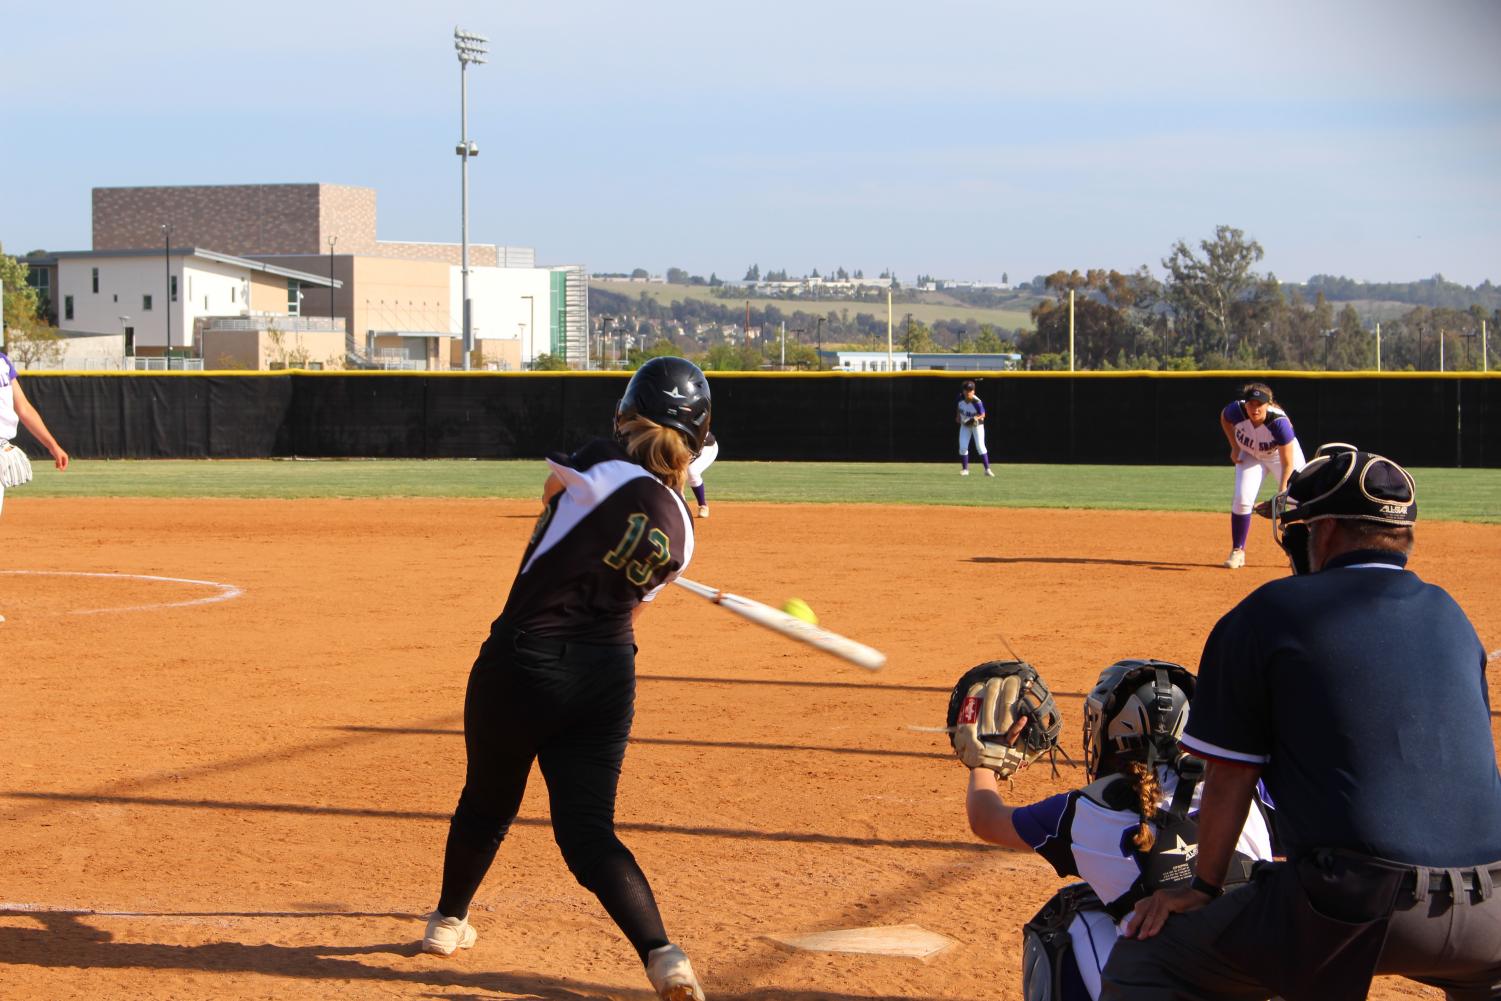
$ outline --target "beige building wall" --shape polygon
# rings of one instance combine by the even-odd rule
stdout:
[[[250,298],[249,309],[253,312],[264,312],[286,314],[288,305],[287,278],[257,271],[250,274]]]
[[[206,369],[261,370],[297,368],[344,369],[345,337],[342,332],[297,332],[270,329],[255,331],[206,330],[202,332]]]
[[[359,256],[353,260],[353,300],[351,318],[356,344],[363,345],[368,332],[422,331],[445,335],[458,333],[452,328],[449,289],[449,264]]]

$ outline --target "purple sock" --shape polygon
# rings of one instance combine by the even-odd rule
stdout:
[[[701,484],[692,487],[693,492],[698,502],[699,506],[707,506],[705,490],[704,486]]]
[[[1252,519],[1252,514],[1237,514],[1231,513],[1232,545],[1234,549],[1245,549]]]
[[[961,467],[963,470],[967,470],[969,465],[969,458],[968,453],[961,456]]]
[[[987,453],[981,453],[981,458],[984,464],[984,468],[988,471],[990,468],[990,463],[988,455],[988,451]]]

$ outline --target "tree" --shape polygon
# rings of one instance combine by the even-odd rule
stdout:
[[[670,284],[681,284],[685,285],[690,283],[690,277],[687,271],[683,269],[675,267],[669,267],[666,272],[666,282]]]
[[[708,281],[709,287],[716,288],[723,286],[723,281],[717,278],[717,273],[711,272]]]
[[[923,353],[932,352],[936,346],[931,332],[928,327],[908,314],[905,323],[900,339],[901,344],[904,350],[910,353]]]
[[[760,281],[760,270],[758,264],[752,264],[746,273],[744,281]]]
[[[28,284],[29,268],[16,258],[6,255],[0,249],[0,282],[3,286],[4,303],[3,324],[4,329],[15,328],[19,329],[36,321],[39,315],[39,300],[37,291]]]
[[[532,370],[537,371],[565,371],[570,369],[565,359],[548,353],[537,355],[532,364]]]
[[[65,350],[64,340],[57,329],[37,319],[33,318],[10,328],[4,343],[5,352],[17,366],[27,369],[41,369],[57,367],[61,363]]]
[[[1257,276],[1250,268],[1264,256],[1263,248],[1255,240],[1247,240],[1242,230],[1225,225],[1216,226],[1214,239],[1200,241],[1201,258],[1180,239],[1162,264],[1169,274],[1166,299],[1173,310],[1181,332],[1189,337],[1200,357],[1220,347],[1226,359],[1230,356],[1235,305],[1257,284]]]
[[[972,350],[977,353],[999,353],[1002,348],[1002,343],[993,326],[989,324],[982,324],[972,346]]]
[[[637,267],[630,274],[631,279],[642,279],[649,278],[649,273],[646,269]]]
[[[1154,300],[1156,281],[1143,268],[1129,276],[1114,270],[1092,269],[1086,273],[1058,271],[1042,282],[1054,297],[1032,309],[1037,332],[1027,335],[1022,344],[1023,352],[1034,357],[1033,368],[1043,367],[1035,356],[1055,353],[1064,359],[1063,367],[1067,367],[1070,292],[1074,299],[1074,364],[1076,368],[1097,369],[1128,359],[1134,359],[1140,352],[1141,319],[1137,306]]]
[[[1009,285],[1009,278],[1007,273],[1003,272],[1001,279],[1002,285]]]

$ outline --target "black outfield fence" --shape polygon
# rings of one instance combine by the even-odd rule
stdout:
[[[427,458],[536,458],[606,432],[627,375],[618,373],[195,373],[23,374],[22,385],[64,447],[78,458],[252,458],[277,456]],[[920,372],[891,375],[816,373],[708,373],[715,398],[714,426],[729,460],[938,461],[958,452],[953,410],[962,378],[974,377],[988,411],[987,431],[990,453],[1002,462],[1194,465],[1227,461],[1217,414],[1250,376],[1245,373],[1024,373],[960,374]],[[1272,385],[1307,451],[1324,440],[1350,441],[1414,466],[1501,467],[1501,376],[1475,373],[1330,374],[1276,373],[1260,377]],[[23,445],[37,446],[23,430]]]

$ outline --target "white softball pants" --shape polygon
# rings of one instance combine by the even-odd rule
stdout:
[[[985,429],[983,423],[972,426],[962,423],[959,428],[959,454],[963,456],[968,454],[971,436],[973,437],[977,453],[984,456],[987,452],[985,441]]]
[[[699,487],[703,485],[702,473],[716,460],[719,453],[719,445],[716,439],[715,443],[705,446],[698,457],[691,463],[688,469],[688,482],[690,487]]]
[[[1240,458],[1235,467],[1235,483],[1230,512],[1239,515],[1251,514],[1266,474],[1270,473],[1276,484],[1281,482],[1282,464],[1279,452],[1275,450],[1267,454],[1267,458],[1261,459],[1242,449]],[[1294,472],[1301,470],[1305,464],[1300,445],[1294,440],[1293,449]]]

